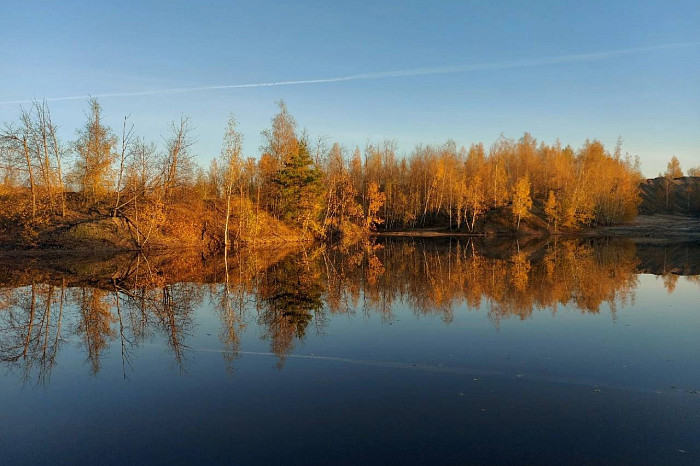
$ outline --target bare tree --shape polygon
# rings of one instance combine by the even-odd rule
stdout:
[[[193,129],[188,117],[182,116],[179,123],[171,122],[171,135],[166,141],[167,152],[164,169],[165,178],[164,181],[165,195],[167,200],[171,197],[173,189],[181,182],[183,173],[188,169],[191,161],[191,155],[189,150],[195,141],[191,134]]]
[[[60,193],[61,207],[61,214],[64,218],[66,214],[66,208],[65,189],[63,180],[63,176],[61,160],[64,155],[65,151],[59,141],[57,134],[57,127],[53,124],[50,112],[45,104],[44,105],[46,111],[45,116],[46,126],[51,147],[56,163],[57,176]]]
[[[127,131],[127,123],[129,116],[124,116],[121,141],[121,149],[119,157],[119,168],[116,189],[116,197],[115,206],[113,211],[113,215],[116,215],[117,209],[119,208],[122,185],[122,180],[127,157],[131,154],[130,150],[133,142],[133,123]]]
[[[0,139],[4,142],[3,146],[10,156],[20,158],[27,170],[31,195],[32,219],[36,219],[37,209],[37,188],[30,149],[31,126],[27,126],[31,121],[30,113],[22,108],[20,120],[23,126],[17,127],[11,124],[7,124],[0,134]]]

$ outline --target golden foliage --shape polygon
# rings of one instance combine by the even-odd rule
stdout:
[[[115,166],[117,139],[103,122],[101,104],[91,98],[87,121],[70,147],[75,163],[63,174],[60,161],[69,153],[57,138],[46,104],[35,104],[32,112],[21,112],[19,122],[0,131],[0,156],[3,161],[0,188],[0,225],[7,230],[22,225],[28,244],[40,243],[40,225],[50,225],[59,230],[81,221],[99,220],[109,216],[123,217],[135,248],[147,245],[198,244],[208,249],[255,240],[273,241],[280,236],[275,229],[282,221],[288,225],[283,237],[301,239],[359,236],[360,230],[413,228],[432,225],[480,233],[503,212],[511,212],[519,231],[521,219],[531,215],[545,217],[550,227],[574,230],[585,226],[608,225],[634,219],[639,203],[639,163],[621,155],[620,143],[611,155],[599,141],[586,141],[580,150],[542,143],[527,133],[517,140],[500,137],[487,149],[481,143],[459,148],[453,140],[440,145],[418,146],[404,157],[397,154],[397,141],[388,140],[349,152],[335,142],[328,151],[321,138],[314,149],[307,134],[297,132],[297,125],[283,101],[268,130],[264,130],[260,157],[245,157],[234,118],[229,119],[220,158],[211,162],[208,172],[194,164],[192,125],[186,116],[173,124],[159,156],[158,146],[125,133],[118,162]],[[683,174],[675,157],[669,162],[665,195],[668,206],[673,192],[674,179]],[[79,190],[83,203],[70,202],[65,184]],[[545,225],[532,220],[528,225]]]

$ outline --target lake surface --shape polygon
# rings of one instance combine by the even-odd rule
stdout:
[[[423,241],[394,239],[341,247],[309,247],[305,250],[243,251],[225,258],[183,253],[177,256],[55,257],[13,257],[0,259],[0,463],[5,464],[624,464],[700,464],[700,244],[659,245],[625,240],[553,240],[544,244],[513,242],[485,244],[462,239]]]

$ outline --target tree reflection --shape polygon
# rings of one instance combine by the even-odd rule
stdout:
[[[16,268],[0,279],[0,362],[26,380],[47,383],[64,341],[73,341],[84,353],[92,374],[100,372],[104,355],[111,350],[120,357],[124,378],[132,368],[137,348],[146,343],[165,347],[179,370],[186,369],[190,338],[196,331],[195,311],[207,300],[215,310],[220,322],[219,333],[222,355],[230,372],[241,353],[241,335],[249,324],[255,324],[282,368],[286,358],[311,330],[323,332],[330,316],[341,314],[359,318],[375,315],[390,322],[399,306],[407,306],[417,315],[437,315],[449,324],[463,310],[482,310],[497,328],[504,319],[529,319],[535,311],[546,309],[555,314],[563,308],[596,314],[607,308],[614,319],[618,309],[633,301],[639,272],[658,273],[669,293],[673,291],[683,271],[693,271],[693,258],[700,252],[685,245],[680,252],[622,240],[589,240],[555,237],[545,242],[497,242],[487,239],[364,241],[353,245],[317,246],[302,251],[245,249],[231,252],[225,259],[200,255],[118,257],[98,266],[90,264]],[[697,275],[686,279],[698,284]]]
[[[516,242],[495,254],[484,247],[482,254],[478,245],[469,240],[465,242],[451,241],[447,244],[399,241],[384,243],[382,248],[372,252],[382,264],[383,272],[379,278],[355,272],[354,280],[363,280],[364,295],[376,309],[391,308],[397,299],[407,302],[419,315],[441,313],[446,321],[451,321],[454,307],[463,303],[469,308],[478,309],[485,303],[494,322],[507,317],[529,318],[536,309],[551,308],[556,312],[557,306],[566,305],[588,312],[598,313],[605,302],[612,309],[630,299],[637,284],[635,267],[637,263],[634,246],[630,243],[588,243],[575,240],[556,240],[537,248],[523,249]]]
[[[118,319],[111,311],[112,302],[108,293],[104,290],[96,288],[81,287],[73,291],[74,299],[77,303],[79,315],[79,323],[76,333],[82,337],[93,374],[97,374],[100,369],[101,354],[115,335],[112,325]]]
[[[310,259],[305,252],[291,256],[272,266],[266,271],[258,286],[257,290],[259,313],[258,321],[264,330],[264,338],[271,340],[271,351],[279,357],[278,367],[283,367],[285,356],[291,351],[295,337],[302,341],[308,326],[315,314],[322,310],[323,306],[322,296],[324,289],[320,279],[321,275],[318,261]]]
[[[32,284],[27,287],[2,292],[0,312],[0,361],[9,367],[19,369],[22,380],[27,381],[34,377],[39,385],[48,382],[62,340],[61,332],[66,294],[65,286],[56,287],[49,284]]]

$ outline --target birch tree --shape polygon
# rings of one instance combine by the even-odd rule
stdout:
[[[519,230],[520,223],[522,218],[526,217],[530,214],[530,210],[532,206],[531,187],[529,179],[527,175],[526,175],[517,180],[513,190],[513,198],[511,208],[514,215],[517,218],[516,231]]]
[[[237,238],[241,236],[243,216],[242,213],[243,207],[243,187],[241,174],[242,172],[242,139],[240,134],[236,129],[236,121],[232,113],[229,118],[224,136],[222,149],[220,159],[220,165],[223,172],[223,177],[226,202],[226,214],[224,226],[224,241],[225,255],[227,255],[229,246],[229,225],[231,213],[231,202],[235,191],[239,191],[241,199],[240,198],[238,216],[239,222],[237,234]]]

